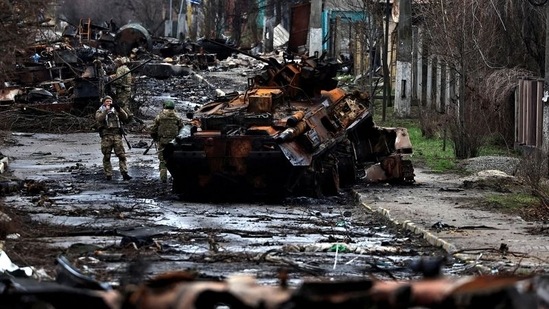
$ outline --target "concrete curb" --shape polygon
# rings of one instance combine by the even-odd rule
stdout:
[[[365,203],[360,201],[360,193],[353,191],[354,198],[357,204],[359,204],[371,213],[380,213],[392,223],[396,226],[399,226],[406,230],[413,232],[414,234],[421,235],[430,244],[436,247],[439,247],[443,249],[449,254],[463,262],[471,265],[481,273],[492,273],[492,269],[488,267],[478,264],[477,259],[472,255],[468,254],[456,253],[460,250],[455,245],[441,238],[422,227],[417,225],[409,219],[401,222],[391,217],[390,210],[380,207],[376,209]]]

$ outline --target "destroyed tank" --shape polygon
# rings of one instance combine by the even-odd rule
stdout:
[[[368,95],[357,91],[349,93],[338,87],[334,78],[337,73],[338,65],[315,55],[297,60],[285,58],[283,64],[272,58],[264,61],[268,64],[262,73],[248,80],[247,90],[243,93],[221,97],[200,107],[164,151],[167,167],[173,178],[173,191],[183,198],[201,195],[211,196],[234,195],[260,195],[277,196],[300,195],[317,197],[337,194],[341,187],[352,185],[359,178],[374,182],[385,181],[414,182],[413,164],[405,157],[413,152],[406,128],[382,128],[375,125],[370,112]]]

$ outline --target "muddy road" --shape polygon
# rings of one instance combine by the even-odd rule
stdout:
[[[11,236],[6,240],[5,251],[17,265],[42,268],[52,277],[55,257],[63,253],[79,268],[102,280],[116,281],[124,275],[128,264],[138,260],[146,260],[148,276],[171,270],[192,270],[204,278],[223,278],[235,273],[245,273],[256,276],[263,283],[275,283],[279,269],[288,269],[291,284],[307,278],[346,278],[373,275],[382,278],[410,278],[420,275],[409,267],[422,257],[444,256],[444,252],[431,246],[419,236],[392,226],[383,216],[365,209],[350,191],[344,191],[338,196],[321,199],[294,197],[278,201],[248,200],[219,201],[214,194],[206,200],[195,202],[184,201],[171,193],[170,182],[164,185],[159,181],[158,162],[154,147],[146,155],[142,155],[150,139],[146,129],[158,112],[163,100],[170,98],[176,102],[176,110],[183,115],[198,104],[207,102],[214,93],[243,90],[253,69],[234,69],[229,72],[222,71],[165,80],[138,79],[136,99],[141,102],[140,113],[145,121],[144,126],[127,128],[131,149],[127,149],[130,181],[123,181],[118,171],[117,159],[113,156],[114,180],[107,182],[102,171],[99,135],[90,132],[60,134],[28,133],[21,129],[5,134],[2,153],[10,158],[9,173],[24,184],[20,192],[4,197],[5,212],[15,218]],[[471,272],[468,266],[452,258],[445,266],[445,273],[458,275]]]
[[[58,134],[33,134],[11,133],[6,137],[2,152],[11,158],[9,169],[15,178],[25,181],[22,192],[4,197],[5,212],[19,219],[11,237],[6,240],[5,251],[17,265],[45,268],[48,274],[52,275],[55,256],[64,254],[81,269],[102,280],[117,281],[125,272],[129,261],[145,260],[149,266],[146,275],[152,275],[171,270],[193,270],[204,278],[222,278],[235,273],[247,273],[255,276],[263,283],[275,283],[278,270],[288,269],[291,282],[297,283],[305,278],[339,278],[362,277],[369,274],[384,278],[409,278],[419,275],[409,267],[420,257],[442,256],[443,252],[430,246],[417,236],[391,227],[381,216],[368,212],[356,203],[349,192],[343,192],[338,196],[321,199],[297,197],[276,201],[187,202],[172,194],[169,184],[162,184],[158,179],[158,163],[154,151],[142,156],[144,148],[137,148],[148,136],[141,134],[129,134],[129,142],[136,147],[129,150],[129,172],[134,178],[130,181],[123,181],[116,170],[117,162],[114,158],[115,176],[113,181],[107,182],[102,172],[99,139],[94,133]],[[461,274],[469,270],[457,261],[449,261],[446,273]]]

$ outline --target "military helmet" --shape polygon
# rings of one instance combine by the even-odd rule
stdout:
[[[112,101],[113,100],[112,97],[107,95],[108,96],[103,97],[101,101],[103,103],[108,99],[110,99]]]
[[[164,108],[167,109],[174,109],[175,107],[174,102],[170,100],[168,100],[164,102]]]

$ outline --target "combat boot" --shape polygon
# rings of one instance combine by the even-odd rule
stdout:
[[[123,180],[127,180],[126,181],[133,179],[132,178],[127,172],[121,172],[123,179]]]
[[[160,179],[162,183],[167,183],[167,170],[165,169],[160,169]]]

